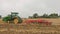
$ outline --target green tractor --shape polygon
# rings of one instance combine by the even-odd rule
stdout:
[[[3,18],[3,21],[8,22],[9,20],[9,23],[14,23],[14,19],[18,19],[18,23],[22,23],[22,19],[19,17],[17,12],[11,12],[11,15],[9,15]]]

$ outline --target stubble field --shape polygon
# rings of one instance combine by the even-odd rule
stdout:
[[[38,24],[24,24],[26,23],[18,24],[10,24],[4,23],[6,24],[2,23],[1,19],[0,21],[1,25],[0,23],[0,34],[60,34],[60,18],[58,19],[49,19],[39,18],[42,19],[47,20],[52,22],[52,25],[48,26],[46,26]]]

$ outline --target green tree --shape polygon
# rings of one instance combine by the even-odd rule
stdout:
[[[33,18],[38,18],[38,14],[36,12],[34,15],[33,13]]]
[[[57,15],[59,14],[54,13],[52,14],[50,14],[49,17],[54,18],[60,17]]]
[[[2,18],[1,14],[0,16],[0,20]]]
[[[48,14],[43,14],[44,15],[40,17],[44,18],[49,18]]]
[[[32,18],[32,16],[27,17],[30,18]]]

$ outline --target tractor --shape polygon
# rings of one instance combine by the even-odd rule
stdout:
[[[16,23],[14,24],[21,23],[22,23],[22,19],[19,17],[17,12],[11,12],[11,15],[9,15],[3,18],[3,21],[11,23]]]

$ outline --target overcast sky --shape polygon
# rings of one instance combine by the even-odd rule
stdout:
[[[59,15],[60,11],[60,0],[0,0],[0,15],[5,16],[9,14],[11,13],[9,12],[19,12],[20,13],[19,16],[22,17],[27,17],[33,15],[34,13],[38,13],[39,15],[43,15],[44,13],[49,14],[54,13],[58,13]]]

